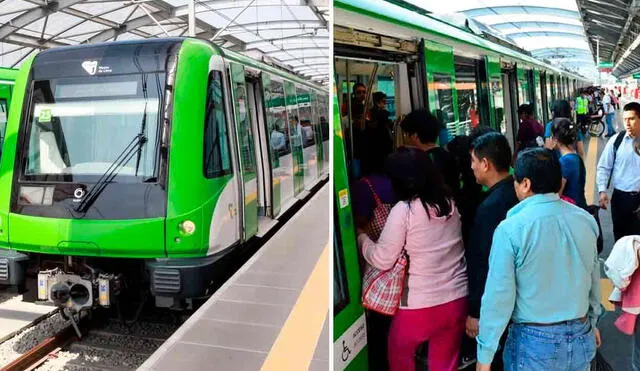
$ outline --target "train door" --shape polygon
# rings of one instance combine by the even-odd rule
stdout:
[[[262,82],[267,128],[271,166],[271,189],[272,187],[271,200],[272,214],[274,218],[279,216],[283,212],[287,210],[295,201],[294,196],[293,173],[293,161],[289,131],[287,112],[285,103],[284,84],[283,79],[277,76],[266,73],[262,73]]]
[[[264,113],[265,112],[263,95],[259,79],[252,77],[246,80],[248,96],[248,100],[251,114],[251,126],[253,134],[255,153],[257,160],[257,178],[258,200],[258,227],[257,236],[262,237],[277,223],[274,219],[273,204],[273,188],[271,164],[271,159],[272,153],[269,149],[269,139],[267,133],[267,126]]]
[[[240,175],[238,171],[239,165],[237,161],[237,146],[232,145],[235,141],[233,132],[234,128],[233,101],[230,80],[226,78],[226,70],[222,58],[216,55],[211,58],[209,69],[205,113],[203,162],[204,176],[208,185],[213,189],[218,188],[220,182],[229,177],[215,205],[209,229],[209,244],[208,254],[212,254],[223,250],[239,242],[241,238],[241,216],[238,212],[240,201]]]
[[[258,229],[258,188],[256,172],[256,163],[251,119],[252,113],[248,98],[244,67],[239,64],[230,62],[231,83],[231,87],[235,117],[235,127],[239,157],[239,171],[241,183],[241,217],[243,228],[243,239],[247,240],[256,234]]]
[[[303,191],[304,185],[304,163],[302,143],[302,128],[300,124],[295,84],[289,81],[284,81],[284,85],[286,109],[288,120],[286,124],[290,142],[293,161],[293,176],[294,196],[298,196]]]
[[[365,313],[360,301],[361,276],[356,241],[355,228],[349,188],[349,177],[346,159],[344,138],[342,134],[345,129],[341,126],[337,95],[333,95],[334,115],[333,175],[334,196],[333,209],[333,307],[333,339],[334,355],[333,364],[335,370],[364,371],[369,369],[367,342],[367,330]],[[338,93],[334,84],[334,94]]]
[[[330,129],[328,117],[329,117],[329,99],[327,94],[323,93],[318,95],[319,101],[319,123],[323,146],[323,174],[328,175],[331,169],[330,156],[329,149],[330,151],[329,141]]]
[[[455,80],[454,57],[452,47],[430,41],[425,41],[425,55],[429,109],[434,116],[435,116],[443,123],[444,127],[439,138],[442,147],[457,135],[464,134],[459,124],[458,104],[457,93],[455,86]]]
[[[321,129],[320,122],[320,117],[319,96],[315,90],[310,90],[311,106],[313,121],[315,143],[316,153],[316,169],[318,178],[323,174],[324,158],[323,142]]]
[[[310,89],[301,85],[296,85],[296,91],[299,119],[300,130],[302,143],[303,159],[304,185],[304,190],[310,190],[315,183],[318,177],[318,170],[317,166],[318,158],[316,149],[315,126],[315,122],[312,108],[311,95]]]

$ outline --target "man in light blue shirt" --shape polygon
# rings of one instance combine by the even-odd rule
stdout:
[[[599,264],[596,248],[598,229],[595,219],[585,211],[560,199],[557,193],[561,186],[561,171],[558,159],[550,150],[535,148],[521,152],[516,161],[514,186],[520,203],[508,211],[507,218],[496,228],[490,253],[488,278],[482,299],[477,354],[477,370],[488,371],[503,332],[511,320],[504,355],[505,370],[523,369],[528,371],[573,370],[589,370],[590,364],[600,343],[600,336],[595,322],[600,313]]]
[[[625,236],[640,234],[640,222],[636,213],[640,207],[640,154],[636,153],[637,140],[640,136],[640,102],[631,102],[624,106],[623,118],[625,126],[625,132],[620,132],[608,141],[601,155],[597,168],[597,183],[600,207],[606,210],[609,200],[607,194],[609,180],[614,191],[611,198],[611,209],[614,237],[616,241]],[[614,143],[619,144],[614,160]]]

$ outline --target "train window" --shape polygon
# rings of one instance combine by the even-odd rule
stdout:
[[[265,73],[262,74],[263,84],[263,93],[266,107],[270,146],[273,154],[272,160],[274,168],[279,167],[279,158],[292,152],[291,151],[290,142],[288,133],[287,116],[285,105],[284,85],[282,81],[275,77]]]
[[[524,76],[518,79],[518,94],[519,104],[532,104],[531,99],[529,87],[528,75],[528,71],[525,70]]]
[[[291,82],[285,80],[284,84],[286,107],[288,118],[288,126],[287,130],[290,138],[292,150],[295,152],[295,148],[302,148],[302,128],[300,124],[300,115],[297,102],[295,85]]]
[[[533,78],[535,79],[536,108],[538,119],[538,121],[543,121],[543,112],[542,108],[543,104],[542,98],[541,87],[541,81],[539,77],[538,78],[538,79]]]
[[[140,148],[139,157],[124,165],[116,176],[116,181],[134,183],[152,181],[156,176],[159,147],[159,114],[162,109],[160,103],[163,93],[161,83],[164,79],[164,73],[137,74],[64,78],[34,81],[32,87],[32,100],[28,106],[30,110],[27,120],[26,147],[22,149],[25,160],[22,176],[27,180],[55,179],[61,181],[88,182],[99,179],[138,136],[142,134],[148,139]]]
[[[6,129],[6,127],[8,119],[8,110],[7,101],[4,99],[0,99],[0,149],[4,141],[4,137]]]
[[[240,149],[241,166],[244,172],[251,172],[255,171],[252,131],[250,124],[249,112],[249,108],[247,96],[244,70],[243,66],[235,63],[231,63],[231,75],[232,89],[234,93],[234,103],[236,110],[236,119],[238,138]]]
[[[222,90],[222,73],[219,71],[211,71],[208,80],[205,123],[204,130],[204,174],[206,178],[213,178],[223,176],[232,173],[232,168],[229,151],[229,143],[226,118],[224,108],[224,102]]]
[[[434,73],[434,82],[433,86],[435,89],[437,97],[436,105],[431,109],[436,111],[435,112],[436,117],[445,125],[447,131],[450,139],[458,135],[464,134],[457,126],[457,122],[455,121],[455,117],[453,103],[453,91],[451,87],[451,76],[447,74]]]
[[[299,116],[298,125],[300,126],[299,131],[301,132],[302,144],[305,148],[315,144],[314,131],[314,123],[311,104],[311,96],[309,90],[296,85],[296,96]]]
[[[492,77],[490,83],[490,92],[493,97],[494,105],[493,114],[495,118],[496,128],[500,130],[501,133],[506,133],[506,128],[504,108],[504,94],[502,80],[497,77]]]
[[[471,129],[480,125],[480,114],[478,106],[478,88],[477,81],[479,80],[476,74],[476,61],[472,59],[463,58],[455,55],[455,84],[458,100],[458,105],[459,121],[458,130],[463,132],[463,134],[468,135]]]
[[[552,88],[552,82],[553,76],[547,74],[546,77],[546,83],[547,103],[547,108],[549,113],[549,117],[552,117],[552,111],[551,111],[553,103],[555,99]]]
[[[342,239],[341,238],[339,218],[334,202],[334,240],[333,247],[334,251],[333,256],[333,292],[334,316],[338,314],[341,310],[347,306],[349,302],[346,268],[344,263]]]

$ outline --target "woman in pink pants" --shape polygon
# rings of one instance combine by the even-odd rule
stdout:
[[[408,271],[400,307],[393,319],[388,340],[388,354],[391,371],[415,370],[415,352],[421,344],[428,341],[428,367],[430,371],[448,371],[457,369],[460,344],[464,335],[467,312],[467,279],[461,231],[460,216],[438,170],[434,168],[426,153],[417,149],[401,149],[389,157],[387,166],[394,190],[400,201],[393,207],[377,244],[370,240],[365,233],[359,233],[358,240],[366,260],[378,269],[387,270],[393,266],[404,248],[409,256]]]

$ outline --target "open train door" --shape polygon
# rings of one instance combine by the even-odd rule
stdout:
[[[256,164],[251,118],[250,106],[248,100],[244,68],[242,65],[230,62],[231,88],[235,121],[236,143],[238,149],[240,170],[241,188],[241,219],[243,222],[243,238],[245,241],[256,234],[258,229],[258,202],[257,198],[258,194],[258,189],[256,171]]]

